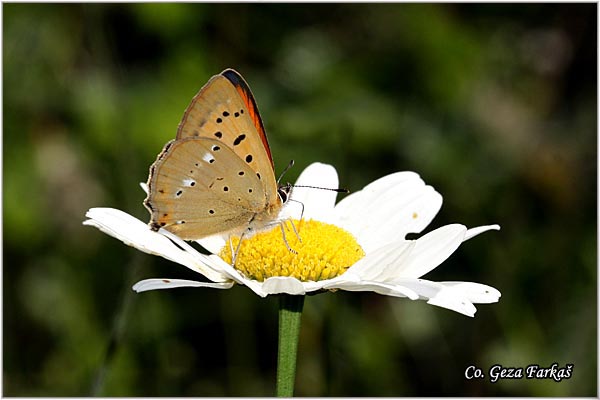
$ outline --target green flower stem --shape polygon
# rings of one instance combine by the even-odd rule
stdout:
[[[277,397],[292,397],[294,392],[294,388],[297,356],[297,352],[302,313],[305,295],[294,295],[280,294],[279,313],[279,334],[278,351],[277,382],[276,393]]]

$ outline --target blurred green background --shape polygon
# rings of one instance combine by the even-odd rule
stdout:
[[[368,293],[334,293],[307,297],[301,335],[296,393],[302,396],[597,396],[597,4],[327,4],[245,4],[3,4],[3,357],[3,395],[12,396],[270,396],[274,394],[277,334],[277,298],[261,299],[242,286],[227,291],[190,289],[134,294],[130,288],[137,280],[150,277],[199,278],[183,267],[137,251],[95,229],[81,225],[88,207],[113,206],[147,221],[139,182],[146,180],[148,168],[164,144],[173,138],[183,111],[200,87],[213,75],[230,66],[238,70],[252,87],[268,132],[278,173],[293,158],[297,164],[286,176],[291,182],[312,161],[335,164],[343,187],[356,191],[378,177],[400,170],[414,170],[445,197],[442,209],[427,231],[455,221],[471,226],[499,223],[503,230],[472,239],[426,278],[434,280],[463,280],[490,284],[503,292],[499,304],[479,305],[475,319],[425,304]],[[472,363],[486,371],[495,363],[508,366],[548,365],[574,363],[573,377],[558,384],[550,380],[465,380],[464,370]]]

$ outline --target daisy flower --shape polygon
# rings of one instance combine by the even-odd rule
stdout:
[[[413,172],[398,172],[380,178],[335,204],[337,192],[296,187],[278,219],[282,226],[244,238],[236,253],[235,266],[231,263],[231,249],[238,249],[239,239],[213,235],[197,242],[212,254],[203,254],[167,230],[152,231],[146,223],[120,210],[108,208],[92,208],[86,214],[85,225],[93,226],[133,247],[150,254],[158,255],[184,266],[204,276],[207,280],[200,281],[177,279],[145,279],[132,286],[136,292],[183,287],[231,288],[235,284],[244,285],[262,298],[272,294],[304,295],[311,292],[340,290],[355,291],[371,291],[385,295],[420,300],[473,317],[476,311],[474,303],[493,303],[499,300],[500,292],[495,288],[479,283],[456,281],[437,282],[421,278],[442,263],[465,241],[488,230],[500,230],[499,225],[488,225],[469,229],[462,224],[450,224],[434,230],[414,240],[406,240],[407,233],[421,233],[436,215],[442,205],[442,196]],[[337,171],[330,165],[315,163],[303,170],[296,184],[330,188],[338,188]]]

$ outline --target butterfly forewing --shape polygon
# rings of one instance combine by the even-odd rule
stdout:
[[[198,239],[212,234],[244,230],[256,214],[265,210],[265,195],[262,184],[245,162],[219,140],[204,138],[187,138],[168,143],[152,167],[149,182],[149,194],[145,203],[152,215],[150,224],[155,229],[163,227],[185,239]]]
[[[268,205],[277,202],[277,184],[275,179],[270,151],[260,116],[251,92],[241,76],[234,71],[230,69],[210,79],[194,98],[186,110],[178,129],[177,139],[182,139],[188,137],[204,137],[218,140],[232,149],[234,153],[250,167],[261,181],[265,190]]]
[[[245,103],[248,108],[250,117],[260,137],[269,160],[270,160],[271,166],[274,170],[274,165],[267,137],[260,114],[253,95],[248,85],[242,77],[234,69],[227,69],[220,74],[227,78],[235,88],[243,102]]]

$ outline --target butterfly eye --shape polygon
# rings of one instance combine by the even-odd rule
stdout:
[[[283,204],[284,204],[288,201],[290,193],[291,193],[292,186],[289,184],[286,185],[278,188],[277,192]]]

